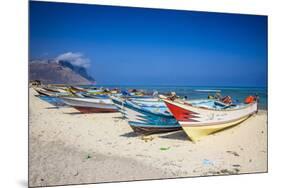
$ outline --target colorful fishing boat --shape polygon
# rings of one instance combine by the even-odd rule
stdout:
[[[93,95],[86,92],[85,94],[85,92],[80,94],[84,97],[90,98],[103,99],[107,99],[110,97],[107,95],[101,94]]]
[[[63,101],[58,97],[63,95],[62,94],[62,93],[48,91],[44,89],[40,88],[34,88],[34,89],[39,95],[38,97],[42,100],[49,103],[49,104],[53,104],[52,105],[57,107],[62,106],[64,106],[65,105]]]
[[[181,127],[173,117],[165,117],[149,113],[142,110],[140,110],[131,106],[123,105],[124,106],[118,105],[117,105],[120,111],[124,116],[124,117],[128,119],[128,123],[134,132],[141,134],[147,135],[152,134],[169,132],[181,130]]]
[[[42,88],[47,91],[54,92],[60,92],[55,88],[44,86]]]
[[[146,99],[129,99],[129,101],[142,107],[153,107],[160,108],[164,108],[168,109],[167,108],[164,102],[159,100],[159,99],[152,98],[148,98]]]
[[[65,106],[65,104],[61,98],[57,97],[53,97],[44,95],[40,95],[39,98],[44,101],[56,107],[60,107]]]
[[[148,102],[158,102],[162,101],[158,98],[152,97],[141,97],[143,98],[138,97],[136,98],[130,98],[136,102],[144,103],[146,102],[150,103]]]
[[[143,101],[137,100],[134,98],[123,98],[115,96],[111,96],[112,101],[117,104],[122,106],[131,107],[135,109],[155,115],[167,117],[172,117],[172,114],[171,114],[163,101],[154,101],[154,98],[150,97],[151,98],[146,97],[142,99],[147,100],[147,101]],[[148,99],[152,100],[150,101],[148,101]],[[140,99],[139,97],[138,99]]]
[[[68,88],[74,92],[86,92],[87,90],[81,87],[75,86],[71,86]]]
[[[116,112],[118,111],[117,107],[114,104],[111,99],[103,99],[87,98],[69,97],[61,97],[64,102],[68,105],[76,109],[82,113],[99,113]]]
[[[210,100],[206,101],[205,105],[200,104],[196,104],[195,100],[192,105],[192,101],[186,101],[178,99],[174,100],[170,100],[166,98],[167,99],[163,99],[169,109],[173,115],[182,127],[183,129],[192,141],[196,141],[203,137],[216,132],[224,129],[229,128],[242,122],[258,111],[257,105],[257,101],[254,101],[248,104],[243,103],[234,105],[232,104],[226,104],[224,105],[218,101],[214,100]]]
[[[52,97],[67,96],[71,95],[71,93],[65,92],[66,91],[62,92],[56,92],[48,90],[41,88],[34,88],[35,91],[40,95]]]
[[[47,86],[42,86],[42,90],[43,89],[47,91],[58,93],[65,93],[66,91],[64,89],[49,85]]]
[[[42,95],[52,97],[57,97],[58,95],[58,93],[56,92],[47,91],[41,88],[34,88],[35,91],[40,95]]]

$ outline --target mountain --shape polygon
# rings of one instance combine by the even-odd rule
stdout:
[[[88,74],[86,68],[70,64],[72,63],[67,61],[61,61],[51,60],[47,59],[49,60],[31,60],[29,63],[29,80],[39,80],[44,84],[77,84],[84,85],[91,84],[95,82],[95,79]]]
[[[60,60],[59,62],[58,62],[61,66],[70,68],[71,70],[85,78],[89,80],[90,81],[94,82],[96,80],[93,78],[89,75],[88,74],[86,68],[85,68],[81,66],[76,66],[67,61]]]

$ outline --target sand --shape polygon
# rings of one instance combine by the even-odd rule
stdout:
[[[122,181],[199,176],[210,175],[221,175],[262,172],[267,172],[267,111],[261,111],[237,126],[206,137],[196,143],[191,142],[183,131],[148,136],[144,137],[136,135],[129,126],[120,113],[88,114],[81,114],[73,108],[67,107],[57,108],[35,96],[36,92],[30,88],[29,101],[29,186],[41,186]]]

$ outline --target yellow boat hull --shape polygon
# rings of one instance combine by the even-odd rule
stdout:
[[[238,124],[246,120],[246,119],[250,117],[248,116],[242,118],[231,122],[227,122],[222,124],[213,125],[195,126],[182,125],[182,127],[185,132],[192,141],[195,142],[201,139],[201,138],[213,133],[229,128]]]

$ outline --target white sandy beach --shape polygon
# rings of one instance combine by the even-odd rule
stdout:
[[[67,107],[57,108],[35,96],[35,91],[30,88],[29,103],[29,186],[38,186],[89,183],[134,180],[168,178],[244,173],[267,172],[267,111],[260,111],[241,124],[232,128],[209,136],[196,143],[190,142],[183,131],[155,135],[144,137],[135,135],[120,113],[94,114],[81,114],[73,108]]]

